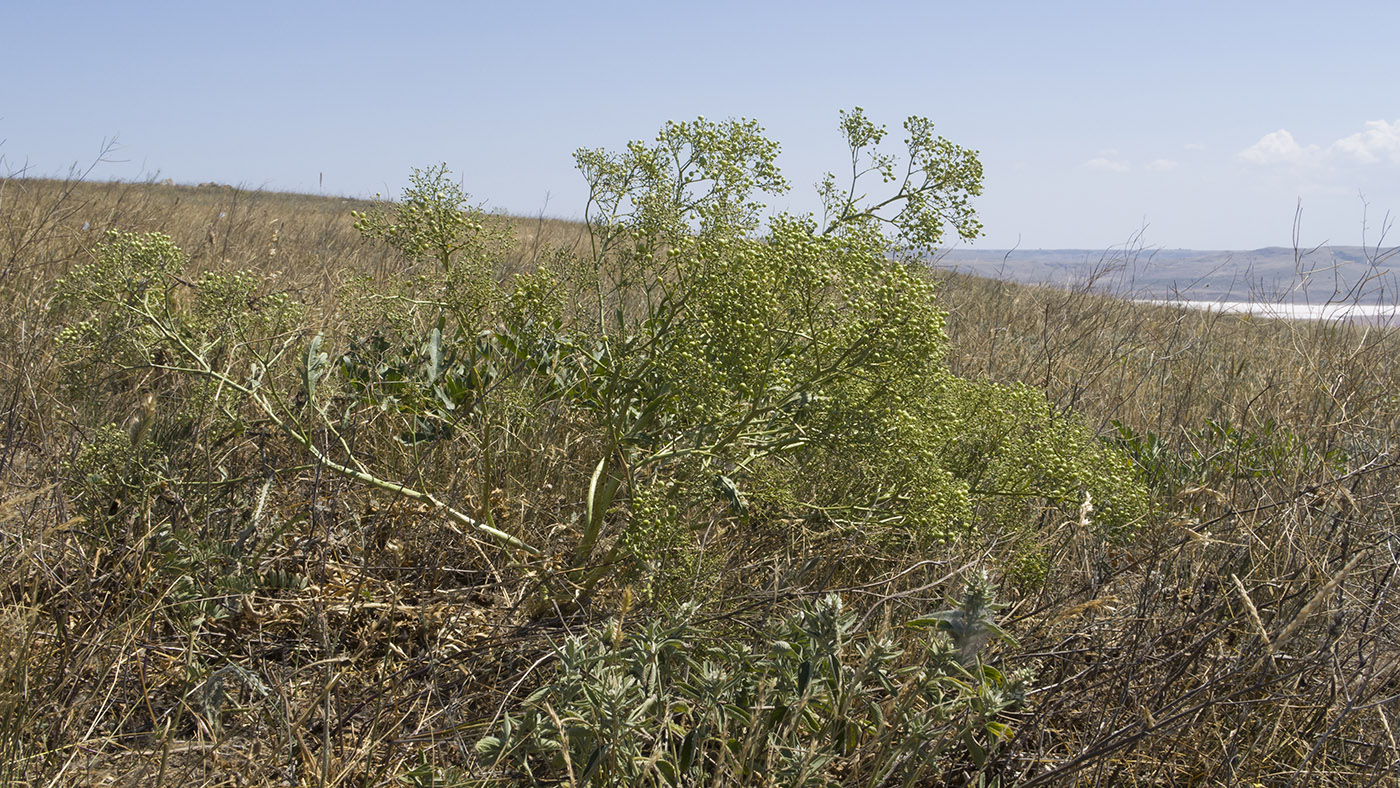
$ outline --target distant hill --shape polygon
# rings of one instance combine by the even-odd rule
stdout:
[[[1400,247],[1375,249],[1356,246],[1327,246],[1311,250],[1271,247],[1247,251],[1210,251],[1175,249],[1116,249],[1112,250],[1058,249],[979,250],[960,248],[938,253],[933,263],[937,268],[1018,282],[1068,287],[1087,287],[1097,291],[1142,298],[1207,300],[1244,300],[1319,303],[1334,300],[1398,303],[1400,294],[1391,268],[1400,268]]]

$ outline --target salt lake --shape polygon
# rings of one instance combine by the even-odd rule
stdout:
[[[1323,303],[1181,300],[1140,299],[1141,302],[1195,309],[1227,314],[1247,314],[1267,318],[1309,321],[1335,321],[1364,322],[1385,325],[1400,325],[1400,305],[1393,304]]]

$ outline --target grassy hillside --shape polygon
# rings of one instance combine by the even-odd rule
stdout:
[[[1099,289],[1131,297],[1182,300],[1253,300],[1319,304],[1326,303],[1394,304],[1398,294],[1393,270],[1397,248],[1384,240],[1373,247],[1330,245],[1308,248],[1270,247],[1252,250],[1216,251],[1147,248],[1133,242],[1112,250],[979,250],[958,248],[939,255],[936,265],[940,268],[1025,283],[1075,287],[1092,283]]]
[[[1342,785],[1390,784],[1400,766],[1395,534],[1400,495],[1400,354],[1394,330],[1256,320],[1140,305],[1095,294],[890,267],[873,281],[842,268],[846,291],[802,313],[837,352],[746,325],[729,308],[763,310],[777,243],[694,255],[728,269],[665,269],[637,288],[649,250],[622,242],[626,268],[586,270],[600,239],[580,224],[464,213],[470,244],[443,259],[408,254],[367,203],[224,188],[8,180],[0,197],[0,783],[20,785],[471,785],[475,784]],[[926,287],[943,314],[886,315]],[[681,311],[646,311],[682,287],[693,288]],[[828,260],[798,237],[796,260]]]

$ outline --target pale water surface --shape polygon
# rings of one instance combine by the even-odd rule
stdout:
[[[1276,319],[1366,322],[1387,325],[1400,325],[1400,305],[1382,304],[1327,303],[1313,304],[1278,302],[1226,301],[1143,299],[1142,302],[1230,314],[1247,314]]]

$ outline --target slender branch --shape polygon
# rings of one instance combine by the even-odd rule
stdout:
[[[451,521],[483,534],[497,542],[535,556],[543,552],[513,535],[481,522],[448,504],[436,496],[335,461],[316,446],[309,434],[280,416],[276,406],[256,388],[245,385],[226,373],[214,369],[205,357],[195,351],[177,331],[146,309],[132,310],[143,316],[161,335],[175,344],[194,366],[152,365],[157,368],[201,375],[217,381],[220,385],[244,395],[281,431],[306,451],[317,464],[340,475],[410,500],[429,504]]]

